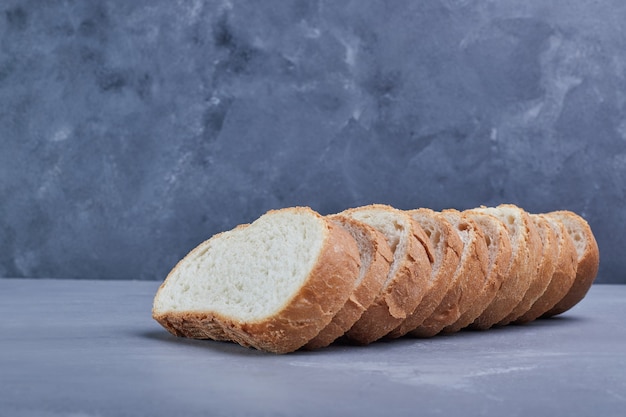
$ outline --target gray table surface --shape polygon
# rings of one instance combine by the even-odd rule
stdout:
[[[595,285],[581,303],[561,317],[481,332],[468,331],[426,340],[402,339],[361,347],[339,344],[317,351],[278,355],[268,354],[223,342],[191,340],[171,336],[150,318],[151,301],[159,283],[134,281],[91,281],[0,279],[0,416],[85,417],[132,416],[362,416],[366,415],[457,416],[625,416],[626,408],[626,286]]]

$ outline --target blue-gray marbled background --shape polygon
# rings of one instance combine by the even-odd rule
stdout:
[[[0,5],[0,277],[161,279],[187,251],[214,233],[257,218],[268,209],[305,204],[325,214],[376,201],[402,208],[467,208],[483,204],[516,203],[533,213],[568,208],[586,217],[596,234],[602,257],[599,282],[626,282],[625,236],[626,212],[626,1],[540,0],[309,1],[29,0],[3,0]]]

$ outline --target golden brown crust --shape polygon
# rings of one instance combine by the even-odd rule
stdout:
[[[445,328],[443,332],[456,332],[470,325],[485,309],[494,299],[503,282],[511,260],[511,245],[507,230],[500,220],[489,214],[467,211],[463,213],[474,221],[482,233],[482,238],[477,246],[477,255],[482,254],[483,248],[487,259],[483,260],[485,269],[484,274],[484,282],[478,296],[470,308],[453,324]],[[489,253],[489,245],[493,245],[497,248],[495,258],[491,259]]]
[[[219,340],[229,339],[244,346],[275,353],[287,353],[297,350],[318,334],[332,319],[345,303],[351,292],[358,275],[360,257],[357,245],[351,235],[342,228],[324,219],[327,229],[327,235],[315,266],[298,292],[291,297],[280,312],[259,322],[243,322],[221,315],[216,312],[172,312],[154,315],[155,319],[175,335],[196,338],[211,338]],[[300,210],[308,210],[316,215],[312,210],[305,208],[292,208]]]
[[[171,312],[164,314],[153,313],[153,318],[172,334],[179,337],[186,337],[200,339],[210,339],[220,341],[230,341],[229,337],[224,330],[220,322],[216,321],[213,317],[201,315],[197,313],[183,312],[175,313]]]
[[[366,244],[370,245],[371,260],[361,281],[355,288],[342,308],[333,318],[331,322],[321,330],[319,334],[307,343],[303,348],[312,350],[328,346],[352,327],[372,303],[383,287],[389,271],[393,256],[384,236],[372,227],[366,224],[342,215],[335,215],[328,218],[341,224],[350,224],[352,229],[360,229],[366,240]]]
[[[580,216],[575,213],[568,211],[559,211],[546,214],[559,220],[564,219],[567,221],[574,222],[578,225],[579,229],[584,235],[583,237],[586,241],[586,247],[584,253],[578,257],[576,277],[572,286],[565,296],[554,307],[544,314],[544,318],[560,314],[570,309],[583,299],[586,294],[591,287],[597,275],[600,258],[598,246],[596,240],[588,223]]]
[[[538,318],[552,308],[567,294],[573,283],[576,275],[577,261],[577,257],[576,250],[570,236],[562,223],[543,215],[535,215],[541,217],[553,231],[555,252],[551,255],[555,257],[554,266],[554,271],[551,278],[550,283],[543,294],[533,305],[529,311],[516,320],[518,324],[530,322]]]
[[[432,288],[425,294],[423,299],[415,310],[393,330],[386,336],[390,338],[395,338],[402,337],[422,324],[435,310],[440,305],[453,283],[451,279],[459,263],[461,253],[463,244],[451,225],[445,219],[441,214],[430,209],[424,208],[412,210],[407,212],[414,220],[422,225],[422,229],[425,230],[424,224],[420,223],[420,217],[423,216],[427,217],[437,224],[439,236],[443,250],[440,255],[441,259],[438,268],[432,270]]]
[[[471,219],[462,217],[460,211],[449,209],[441,212],[450,221],[450,216],[458,216],[458,225],[453,228],[460,231],[467,231],[469,235],[469,240],[463,243],[463,254],[453,278],[454,284],[452,290],[448,291],[442,302],[437,309],[418,327],[407,334],[414,337],[431,337],[439,333],[446,327],[454,323],[468,310],[479,295],[487,262],[486,248],[479,245],[478,241],[482,241],[483,237],[477,226]]]
[[[520,228],[527,233],[521,233],[516,239],[509,234],[511,240],[512,254],[511,263],[505,274],[505,278],[501,287],[494,299],[478,318],[472,323],[471,327],[476,329],[485,330],[495,325],[512,312],[523,298],[530,285],[532,274],[535,273],[536,266],[536,249],[529,247],[527,234],[529,229],[527,225],[530,221],[528,213],[516,206],[508,204],[497,206],[515,210],[520,210],[523,224]]]
[[[356,210],[387,210],[404,219],[404,223],[409,226],[405,254],[400,260],[394,276],[389,279],[386,285],[369,308],[346,334],[349,339],[360,344],[367,344],[379,339],[384,336],[396,327],[416,308],[424,295],[424,288],[427,288],[431,272],[431,264],[426,250],[420,241],[426,236],[420,226],[406,213],[391,207],[377,204],[347,211],[343,213],[349,215]]]

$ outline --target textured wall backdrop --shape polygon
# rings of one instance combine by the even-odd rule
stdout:
[[[0,277],[161,279],[184,253],[212,234],[252,220],[270,208],[308,204],[324,214],[375,201],[399,207],[464,208],[510,202],[535,212],[569,208],[583,215],[595,230],[602,256],[599,282],[625,282],[626,164],[626,2],[620,0],[496,1],[438,0],[410,1],[191,1],[145,0],[137,1],[7,0],[0,2]]]

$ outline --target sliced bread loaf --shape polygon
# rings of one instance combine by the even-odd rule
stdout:
[[[483,284],[478,296],[470,308],[453,324],[444,328],[443,332],[455,332],[464,328],[471,324],[487,307],[494,299],[502,285],[509,267],[511,259],[511,245],[507,230],[503,223],[495,217],[489,214],[469,210],[462,213],[474,221],[482,232],[484,243],[488,257],[483,279]],[[483,250],[476,250],[479,255]],[[481,276],[476,278],[480,280]]]
[[[540,241],[536,230],[531,226],[532,222],[527,212],[517,206],[509,204],[504,204],[496,207],[483,207],[472,209],[477,211],[493,215],[502,221],[506,227],[509,235],[512,252],[512,259],[501,288],[494,299],[474,322],[471,327],[478,329],[487,329],[499,323],[513,311],[523,298],[530,286],[532,279],[537,275],[537,260],[541,250]]]
[[[454,284],[452,277],[459,264],[461,254],[463,250],[463,243],[451,224],[439,213],[427,208],[420,208],[408,212],[414,220],[418,222],[430,240],[434,253],[434,262],[432,266],[432,273],[431,280],[434,284],[433,290],[428,291],[414,312],[410,315],[397,327],[386,336],[390,338],[401,337],[420,326],[435,310],[441,303],[448,292]]]
[[[452,278],[453,286],[436,309],[420,326],[407,334],[414,337],[431,337],[439,333],[446,327],[456,322],[470,308],[479,295],[480,290],[483,284],[488,258],[483,236],[477,225],[472,220],[456,210],[449,209],[442,211],[443,217],[451,224],[463,243],[463,249],[455,272]]]
[[[565,227],[574,244],[577,254],[577,267],[576,278],[570,289],[567,293],[554,307],[544,314],[544,318],[560,314],[570,309],[583,299],[596,278],[599,266],[599,250],[595,238],[589,225],[585,219],[575,213],[568,211],[557,211],[546,214],[547,216],[559,220]]]
[[[393,258],[390,269],[382,289],[370,306],[346,334],[349,339],[360,344],[368,344],[384,336],[400,324],[408,315],[412,313],[425,295],[425,291],[428,287],[431,273],[431,253],[430,242],[421,227],[405,212],[386,205],[375,204],[352,209],[340,213],[372,226],[384,235],[393,254]]]
[[[277,353],[286,353],[299,349],[320,332],[344,305],[353,290],[359,271],[360,256],[356,242],[346,230],[308,208],[296,207],[268,212],[250,225],[216,235],[193,250],[176,265],[161,286],[155,297],[152,312],[154,318],[173,334],[180,336],[234,341],[242,345]]]
[[[540,317],[557,304],[567,293],[572,286],[576,276],[577,260],[577,254],[572,240],[563,224],[559,221],[544,215],[533,215],[533,217],[538,216],[550,227],[553,233],[555,251],[552,256],[554,256],[554,270],[550,283],[542,295],[533,305],[528,312],[517,319],[515,323],[527,323]],[[543,239],[550,239],[549,235],[545,235]],[[544,248],[548,245],[544,242]]]
[[[330,323],[316,336],[303,347],[307,349],[315,349],[325,347],[340,337],[353,326],[363,313],[372,303],[381,290],[387,278],[393,256],[383,234],[372,227],[362,222],[357,221],[347,216],[335,215],[328,218],[350,233],[357,243],[361,260],[359,276],[355,282],[353,291],[340,311],[335,315]]]

